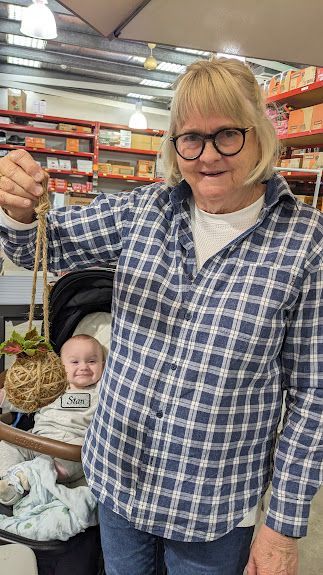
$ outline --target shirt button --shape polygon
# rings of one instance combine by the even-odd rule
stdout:
[[[156,416],[159,418],[162,418],[164,414],[163,415],[163,411],[160,410],[156,412]]]
[[[171,368],[172,370],[176,370],[177,369],[177,365],[173,363],[172,365],[171,363]]]
[[[185,315],[185,319],[187,320],[191,320],[192,318],[192,313],[189,311],[187,311]]]

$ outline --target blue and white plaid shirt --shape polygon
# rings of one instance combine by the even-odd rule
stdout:
[[[188,202],[191,191],[185,181],[172,190],[158,183],[127,194],[100,196],[88,207],[57,210],[49,215],[49,256],[51,270],[68,270],[100,264],[119,258],[115,279],[111,347],[101,387],[99,404],[83,448],[83,462],[89,485],[99,500],[126,518],[135,528],[168,538],[186,541],[211,541],[232,530],[257,503],[272,477],[273,490],[266,520],[268,526],[284,534],[297,537],[305,535],[311,500],[322,481],[323,277],[323,216],[316,210],[296,200],[281,175],[274,175],[267,184],[265,202],[257,223],[208,260],[197,273]],[[36,232],[3,230],[5,249],[20,265],[31,266]],[[283,430],[275,447],[284,388],[287,392],[287,410]]]

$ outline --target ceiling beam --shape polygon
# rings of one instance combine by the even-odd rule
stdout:
[[[48,63],[54,65],[64,65],[64,66],[82,69],[87,68],[100,72],[128,77],[133,82],[134,78],[155,80],[169,83],[173,83],[176,79],[178,75],[157,71],[150,72],[145,70],[142,65],[118,63],[100,58],[100,59],[87,56],[74,55],[61,51],[37,50],[20,46],[18,47],[2,43],[0,46],[0,55],[7,56],[19,57],[28,59],[37,60],[44,64]]]
[[[145,57],[149,55],[149,50],[146,44],[116,39],[109,40],[93,33],[83,33],[75,31],[75,26],[68,27],[63,19],[60,23],[57,19],[58,35],[56,39],[48,43],[49,47],[52,43],[57,44],[63,44],[103,51],[119,54],[132,56]],[[186,66],[197,60],[196,56],[191,55],[180,52],[173,49],[164,49],[156,47],[154,50],[154,55],[158,62],[165,61]],[[3,16],[0,20],[0,32],[21,35],[19,22],[7,20]]]

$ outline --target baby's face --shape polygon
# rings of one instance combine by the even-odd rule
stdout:
[[[64,345],[61,352],[61,359],[66,371],[67,379],[71,389],[82,389],[97,383],[103,373],[104,361],[103,354],[100,345],[90,340],[81,340],[74,340],[76,341],[71,340]]]

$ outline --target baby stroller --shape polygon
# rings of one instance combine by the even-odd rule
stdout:
[[[50,339],[55,351],[59,353],[61,346],[75,331],[78,325],[89,318],[90,322],[103,312],[111,313],[111,307],[113,279],[114,274],[113,269],[93,269],[70,272],[62,277],[53,285],[50,296]],[[69,575],[73,572],[77,575],[103,575],[104,571],[100,543],[99,526],[90,527],[66,541],[38,541],[19,536],[2,530],[0,525],[0,545],[17,543],[27,545],[36,555],[38,571],[39,575]],[[80,459],[80,447],[41,437],[36,437],[26,431],[32,427],[34,417],[25,414],[21,415],[15,428],[10,424],[15,423],[16,414],[7,413],[0,415],[0,438],[17,445],[22,445],[49,455],[77,461]],[[12,515],[12,508],[0,505],[0,514]],[[0,387],[4,386],[4,374],[0,374]],[[90,332],[94,337],[97,333]],[[2,569],[0,564],[0,573]]]

